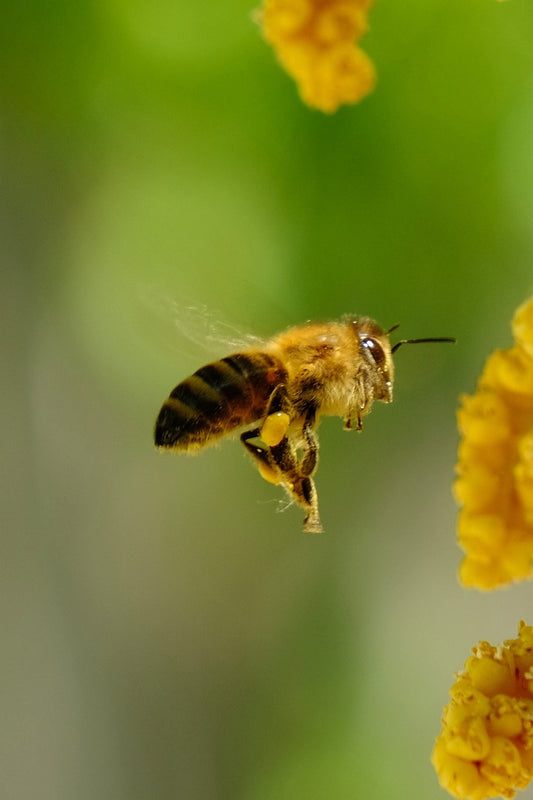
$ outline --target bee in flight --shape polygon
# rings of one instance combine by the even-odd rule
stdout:
[[[371,411],[374,400],[390,403],[393,398],[394,367],[393,354],[402,344],[426,342],[454,342],[454,338],[404,339],[391,346],[389,335],[398,325],[386,331],[370,318],[347,316],[338,322],[310,323],[288,329],[258,347],[251,347],[202,367],[175,387],[161,409],[155,425],[155,444],[159,449],[193,453],[246,426],[240,437],[243,445],[255,460],[261,476],[270,483],[283,485],[290,498],[305,509],[304,532],[320,534],[323,530],[319,515],[317,494],[313,478],[318,462],[318,440],[316,430],[321,415],[343,417],[345,429],[361,431],[363,417]]]

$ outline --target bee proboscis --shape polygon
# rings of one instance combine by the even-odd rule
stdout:
[[[272,483],[282,485],[292,499],[306,511],[303,532],[322,533],[317,494],[313,478],[318,462],[318,440],[316,430],[321,415],[343,417],[345,429],[361,431],[363,417],[370,412],[375,399],[389,404],[393,398],[394,369],[393,354],[402,344],[426,342],[454,342],[454,338],[404,339],[391,346],[389,334],[399,326],[385,330],[369,317],[347,316],[338,322],[310,323],[291,328],[267,341],[260,347],[251,347],[204,366],[176,386],[161,408],[155,427],[155,444],[159,449],[193,453],[227,435],[246,427],[240,435],[243,445],[255,460],[262,477]]]

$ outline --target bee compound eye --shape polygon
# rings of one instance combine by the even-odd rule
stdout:
[[[382,367],[385,363],[386,360],[384,351],[381,345],[377,340],[367,336],[361,338],[361,344],[377,367]]]

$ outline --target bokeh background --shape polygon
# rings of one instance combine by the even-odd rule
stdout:
[[[452,677],[480,637],[496,642],[515,635],[519,618],[533,622],[531,584],[488,595],[462,590],[456,580],[455,507],[451,491],[457,441],[455,413],[459,393],[472,391],[485,358],[495,346],[509,346],[512,310],[533,291],[533,9],[531,0],[434,0],[375,4],[363,46],[376,63],[380,83],[367,100],[328,117],[307,109],[262,40],[249,3],[119,0],[2,4],[0,39],[0,245],[2,388],[1,796],[7,800],[171,800],[443,799],[429,759]],[[455,335],[459,343],[405,348],[398,352],[395,403],[374,408],[362,435],[344,433],[340,419],[321,424],[321,463],[317,478],[325,536],[304,536],[298,509],[280,511],[280,491],[262,481],[236,440],[191,459],[156,453],[151,442],[154,418],[172,386],[203,363],[229,353],[217,335],[235,327],[263,336],[308,319],[330,319],[348,312],[367,314],[410,337]]]

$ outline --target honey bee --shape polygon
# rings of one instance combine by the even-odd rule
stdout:
[[[239,435],[245,449],[253,456],[262,478],[284,488],[291,499],[305,510],[304,533],[323,533],[313,475],[317,469],[319,445],[316,430],[321,415],[342,417],[346,430],[362,431],[363,418],[370,412],[375,399],[389,404],[393,399],[394,368],[393,354],[402,344],[428,342],[454,342],[454,338],[404,339],[391,346],[389,336],[398,326],[385,330],[369,317],[346,316],[339,322],[309,323],[291,328],[267,341],[260,347],[250,347],[202,367],[175,387],[161,409],[155,425],[155,443],[158,448],[191,454],[242,428],[250,426]]]

